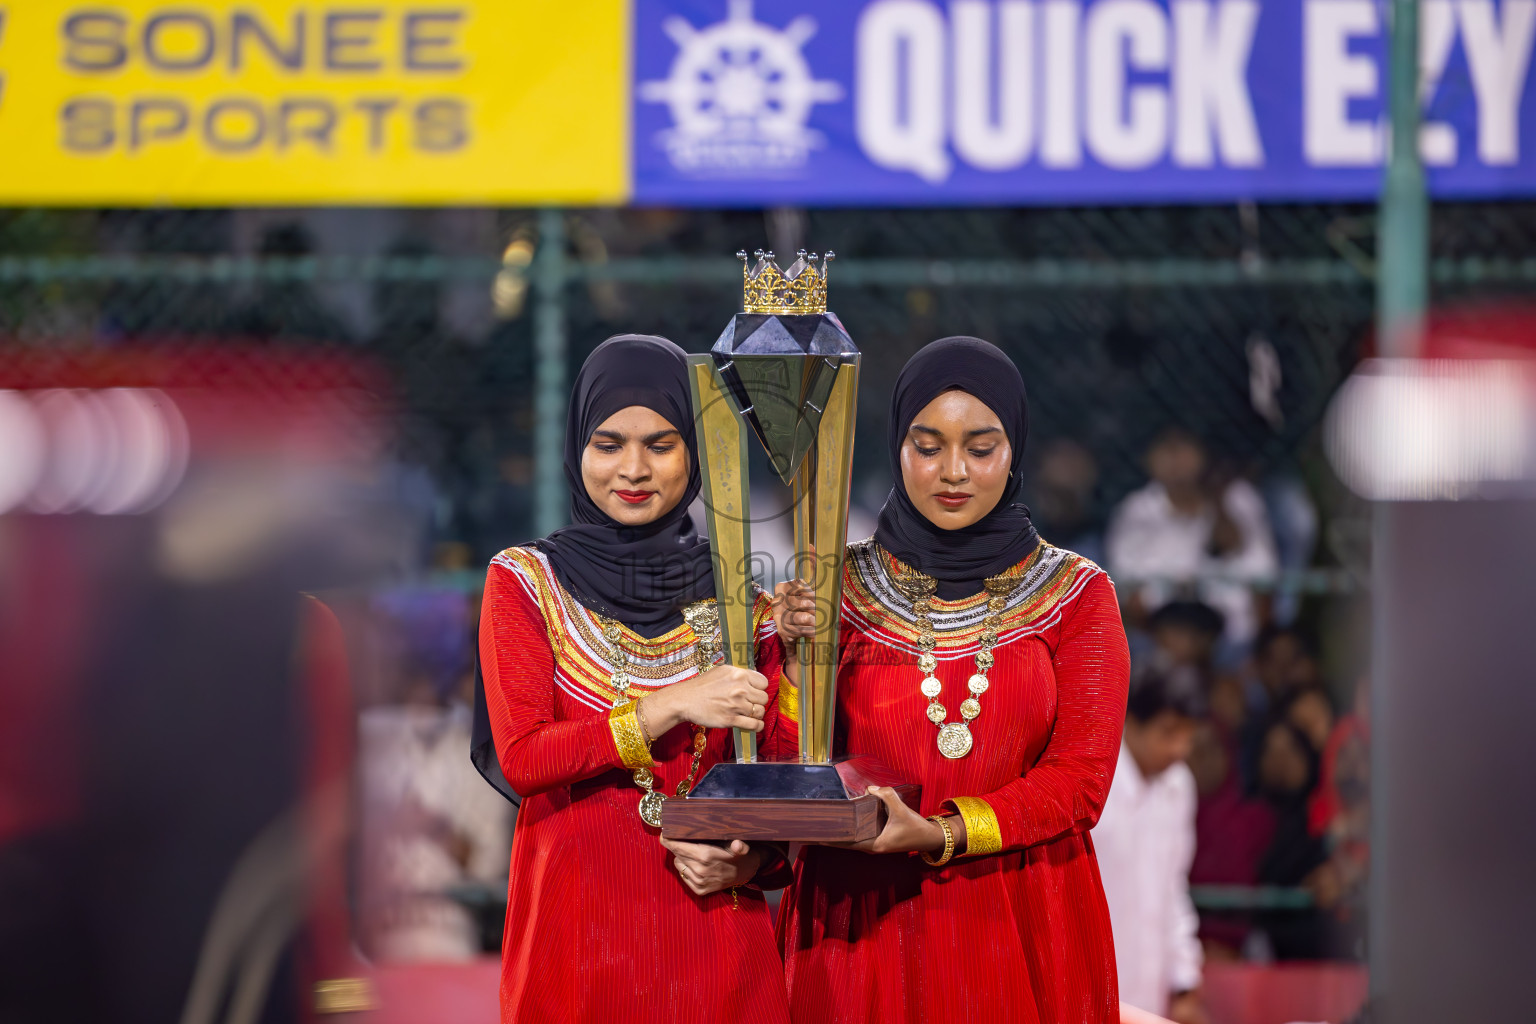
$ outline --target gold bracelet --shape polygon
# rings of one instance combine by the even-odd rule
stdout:
[[[642,738],[648,749],[654,741],[652,733],[644,711],[644,698],[643,697],[636,702],[635,709],[635,714]]]
[[[953,857],[955,852],[955,834],[945,815],[933,815],[926,819],[939,825],[944,835],[944,845],[942,854],[939,858],[935,859],[926,851],[921,854],[923,861],[933,867],[941,867],[948,863]]]

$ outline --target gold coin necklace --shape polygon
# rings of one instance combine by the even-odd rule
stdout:
[[[622,630],[619,622],[597,615],[603,637],[609,647],[612,669],[609,681],[615,692],[611,705],[616,708],[631,702],[628,690],[631,681],[629,675],[630,653],[622,644]],[[688,606],[683,611],[684,618],[696,636],[696,660],[700,672],[707,670],[713,663],[718,616],[713,601],[704,600]],[[644,823],[652,827],[661,828],[665,795],[655,789],[656,777],[652,768],[643,767],[632,770],[632,780],[645,792],[639,804],[639,815]],[[691,788],[707,745],[706,731],[702,727],[693,725],[692,759],[689,772],[676,789],[676,796],[685,796]]]
[[[997,643],[1001,614],[1007,604],[1008,596],[1019,584],[1018,578],[1010,572],[985,579],[983,586],[988,595],[987,610],[979,640],[980,649],[974,658],[976,669],[966,684],[970,694],[960,705],[961,721],[948,722],[948,710],[941,702],[942,684],[934,674],[938,664],[935,652],[937,640],[931,617],[933,595],[937,588],[937,580],[909,568],[901,574],[897,581],[913,600],[913,609],[919,632],[918,644],[920,651],[918,667],[923,674],[920,690],[930,700],[926,716],[939,730],[936,742],[941,754],[950,760],[965,757],[975,744],[969,725],[981,714],[980,698],[990,686],[988,674],[995,662],[993,649]]]

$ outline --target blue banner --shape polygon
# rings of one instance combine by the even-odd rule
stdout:
[[[693,205],[999,205],[1372,199],[1379,193],[1386,143],[1386,0],[634,0],[633,201]],[[1536,195],[1536,102],[1532,101],[1531,60],[1536,33],[1536,0],[1421,0],[1422,152],[1432,194],[1442,199]]]

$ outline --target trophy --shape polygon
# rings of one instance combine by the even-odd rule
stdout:
[[[799,758],[776,761],[759,760],[755,732],[735,730],[736,761],[714,765],[684,799],[668,800],[663,811],[662,834],[679,839],[841,842],[871,839],[883,825],[884,805],[865,791],[872,785],[893,785],[915,809],[918,792],[869,756],[832,759],[838,643],[860,352],[835,314],[827,311],[827,268],[834,255],[802,252],[788,271],[781,271],[772,252],[757,251],[752,264],[743,250],[743,310],[733,317],[708,354],[689,356],[689,374],[723,645],[730,665],[754,668],[752,553],[748,508],[747,424],[763,445],[775,472],[792,490],[796,574],[812,585],[816,607],[816,634],[790,653],[801,665]]]

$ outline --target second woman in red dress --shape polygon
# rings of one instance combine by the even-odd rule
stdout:
[[[1128,652],[1112,584],[1099,566],[1038,539],[1024,507],[1015,503],[1028,424],[1022,378],[1003,352],[976,338],[946,338],[925,348],[904,367],[893,396],[889,439],[894,485],[873,539],[850,546],[844,575],[842,663],[837,682],[835,751],[873,755],[922,788],[922,814],[911,811],[889,790],[877,790],[891,814],[881,836],[856,848],[807,847],[801,854],[779,921],[793,1019],[798,1023],[980,1020],[1024,1024],[1112,1024],[1119,1016],[1110,924],[1089,834],[1113,776],[1128,692]],[[784,634],[805,635],[809,614],[793,596],[779,615]]]

